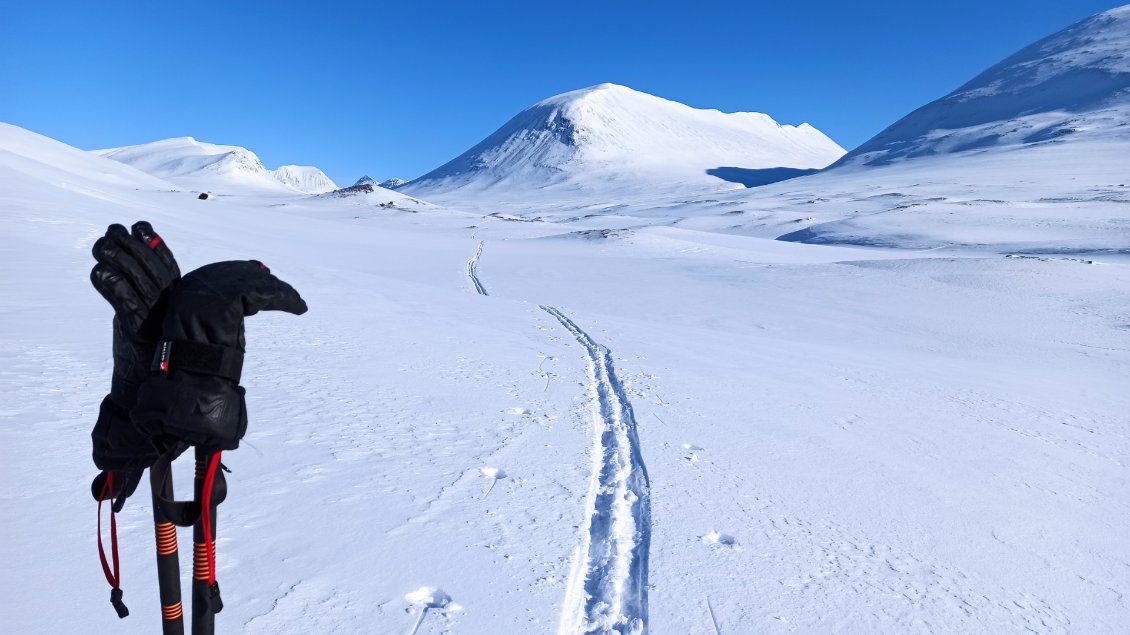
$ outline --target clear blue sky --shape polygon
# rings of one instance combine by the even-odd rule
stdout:
[[[12,0],[0,5],[0,119],[87,149],[140,143],[178,135],[251,148],[272,168],[284,163],[315,164],[344,185],[367,173],[377,178],[416,177],[467,149],[526,106],[557,93],[604,82],[618,83],[697,107],[766,112],[783,123],[811,122],[849,150],[913,109],[948,92],[1008,54],[1083,17],[1117,6],[1117,0],[952,0],[945,2],[868,1],[760,2],[525,1],[291,2],[224,1],[66,2]]]

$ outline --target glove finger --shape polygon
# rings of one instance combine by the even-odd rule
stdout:
[[[141,246],[126,231],[124,227],[116,224],[110,226],[106,235],[96,241],[92,251],[95,258],[99,263],[113,269],[133,287],[136,296],[143,301],[140,306],[150,307],[157,300],[163,287],[158,287],[153,278],[133,255],[134,252],[140,253]],[[111,304],[117,306],[111,300]]]
[[[134,494],[141,480],[144,470],[120,470],[115,473],[115,486],[121,480],[120,489],[116,495],[116,499],[114,507],[114,512],[120,512],[124,506],[127,499]]]
[[[163,267],[162,278],[165,282],[164,287],[181,276],[177,261],[163,238],[155,232],[150,223],[146,221],[139,221],[132,226],[132,235],[151,248]]]
[[[142,297],[147,298],[150,305],[154,304],[169,281],[165,281],[167,275],[165,266],[153,250],[139,240],[128,234],[117,233],[109,237],[110,246],[103,250],[107,253],[113,252],[113,257],[119,264],[119,269],[129,278]]]
[[[120,512],[124,506],[126,499],[134,494],[143,474],[143,470],[104,470],[95,477],[91,484],[91,493],[96,501],[114,500],[113,511]],[[107,491],[106,483],[111,473],[113,477],[112,487]]]
[[[128,238],[129,234],[124,226],[115,223],[108,226],[107,230],[104,236],[96,240],[92,248],[92,254],[96,261],[100,263],[112,263],[116,257],[117,251],[114,246],[118,238],[123,236]]]
[[[91,281],[96,290],[102,295],[113,308],[118,318],[124,322],[129,332],[138,332],[150,308],[142,300],[137,291],[119,271],[110,265],[100,263],[95,265],[90,274]]]
[[[245,316],[250,316],[262,310],[282,311],[298,315],[304,314],[308,309],[306,303],[292,286],[273,275],[263,263],[256,261],[247,261],[256,268],[251,274],[252,278],[243,295]]]

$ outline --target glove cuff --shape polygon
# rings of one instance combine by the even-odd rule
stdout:
[[[112,396],[107,396],[101,404],[97,421],[91,435],[93,446],[92,457],[97,468],[104,470],[120,470],[143,469],[151,465],[158,457],[160,453],[153,440],[139,430],[131,421],[128,410],[122,408]]]

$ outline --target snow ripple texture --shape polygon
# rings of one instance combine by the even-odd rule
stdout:
[[[593,405],[596,439],[593,476],[590,486],[580,547],[575,558],[564,603],[559,634],[642,635],[647,634],[648,610],[647,593],[648,557],[651,529],[650,484],[641,453],[633,410],[615,370],[610,350],[595,341],[557,308],[542,306],[544,310],[560,322],[585,349],[589,363],[589,382],[594,396]]]
[[[477,273],[477,265],[483,251],[484,246],[484,242],[480,241],[475,255],[468,261],[467,268],[467,274],[478,294],[485,296],[489,295],[485,288],[479,279]]]

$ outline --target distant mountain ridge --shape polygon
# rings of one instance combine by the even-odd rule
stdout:
[[[630,183],[645,187],[677,183],[718,185],[723,183],[706,172],[726,165],[747,168],[822,168],[842,156],[845,150],[809,124],[782,125],[762,113],[725,113],[715,110],[702,110],[613,84],[604,84],[555,96],[524,110],[491,135],[455,159],[400,188],[423,196],[456,190],[527,190],[559,186],[589,188]]]
[[[178,137],[137,145],[91,151],[95,154],[129,165],[154,176],[191,189],[207,190],[259,191],[318,193],[337,189],[336,185],[318,168],[307,166],[283,166],[277,170],[268,170],[254,152],[243,147],[200,142],[192,137]]]
[[[353,184],[353,186],[369,185],[379,187],[390,190],[395,190],[409,182],[399,178],[393,178],[378,182],[377,180],[367,175],[364,175]]]

